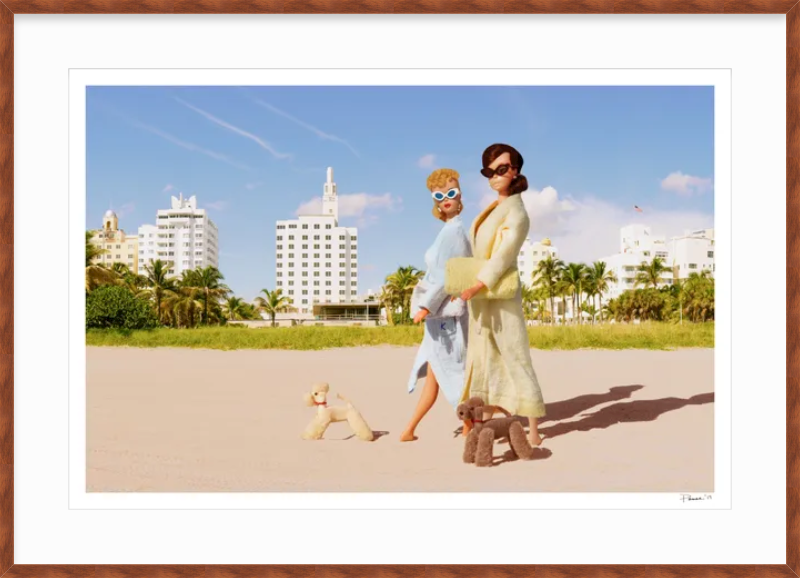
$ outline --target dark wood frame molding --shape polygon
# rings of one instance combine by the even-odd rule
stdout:
[[[800,402],[800,296],[800,262],[800,220],[800,59],[800,9],[793,0],[2,0],[0,7],[0,576],[11,578],[114,578],[155,577],[186,578],[466,578],[669,577],[786,578],[800,575]],[[786,445],[786,562],[782,565],[491,565],[482,566],[462,565],[139,565],[14,565],[14,143],[14,14],[85,14],[89,13],[115,14],[166,13],[384,13],[651,13],[786,14],[787,168],[787,246]]]

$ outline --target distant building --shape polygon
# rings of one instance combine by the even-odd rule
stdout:
[[[702,229],[693,231],[688,231],[682,236],[672,238],[669,243],[670,247],[671,263],[674,278],[683,280],[689,278],[691,273],[700,273],[706,270],[713,278],[715,271],[715,256],[714,229]]]
[[[156,225],[142,225],[139,229],[139,263],[138,270],[140,274],[145,274],[144,266],[156,260],[173,263],[168,274],[179,277],[184,271],[211,266],[219,268],[218,228],[209,217],[205,209],[198,209],[196,195],[185,199],[182,193],[177,197],[171,197],[171,207],[167,209],[158,209],[156,217]]]
[[[338,222],[339,211],[337,189],[333,179],[333,169],[329,166],[323,190],[322,215],[302,215],[297,219],[276,221],[276,253],[275,258],[276,286],[301,313],[313,313],[315,304],[341,304],[358,302],[358,248],[357,229],[353,227],[339,227]]]
[[[609,289],[603,296],[604,303],[610,299],[618,297],[625,291],[637,288],[635,282],[639,266],[644,262],[651,262],[654,257],[659,257],[669,269],[661,275],[662,281],[659,286],[670,285],[673,278],[669,245],[662,236],[655,236],[651,234],[651,227],[642,225],[629,225],[620,229],[620,252],[607,258],[601,259],[607,264],[607,269],[614,272],[617,281],[609,284]]]
[[[127,266],[132,272],[136,272],[138,268],[138,237],[134,235],[127,235],[124,230],[120,229],[117,215],[113,210],[109,210],[104,213],[102,229],[95,231],[90,241],[94,245],[106,251],[92,259],[93,263],[106,265],[110,268],[115,263],[121,263]]]
[[[557,249],[551,243],[550,238],[545,238],[541,241],[531,242],[530,238],[526,238],[519,252],[518,259],[518,268],[522,283],[531,286],[534,284],[533,275],[537,268],[540,261],[544,260],[548,257],[557,258]]]

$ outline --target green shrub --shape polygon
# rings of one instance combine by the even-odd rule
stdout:
[[[87,295],[86,310],[86,329],[103,328],[110,328],[130,330],[155,328],[158,324],[157,318],[149,303],[134,296],[127,288],[121,286],[107,285],[95,289]]]

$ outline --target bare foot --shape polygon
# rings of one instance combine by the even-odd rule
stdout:
[[[418,439],[417,436],[415,436],[413,432],[404,432],[400,437],[400,441],[403,442],[414,441]]]

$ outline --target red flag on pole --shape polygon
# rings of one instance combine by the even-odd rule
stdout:
[[[635,211],[640,213],[643,212],[641,208],[636,205],[633,206],[635,207],[633,207]]]

